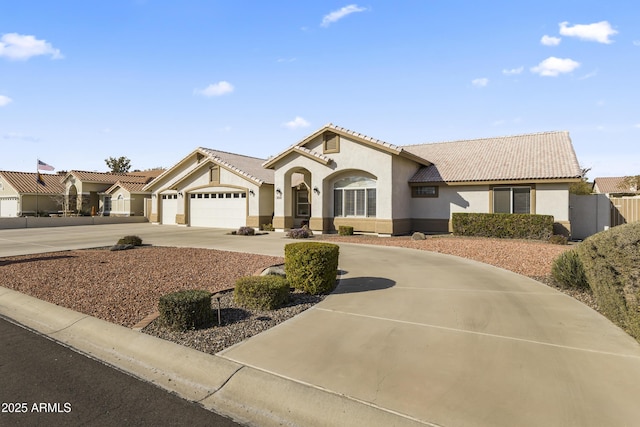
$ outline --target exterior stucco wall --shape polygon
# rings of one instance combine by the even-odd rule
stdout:
[[[433,197],[411,198],[411,217],[422,219],[450,219],[452,213],[459,212],[489,213],[490,208],[489,189],[489,185],[467,186],[449,186],[445,184],[440,184],[438,192],[438,197]]]
[[[41,194],[37,195],[26,194],[19,198],[19,207],[18,205],[19,212],[26,213],[33,215],[36,211],[48,213],[56,213],[63,208],[54,200],[50,194],[45,195]]]
[[[569,222],[569,183],[559,183],[557,184],[536,184],[536,214],[552,215],[555,222]]]

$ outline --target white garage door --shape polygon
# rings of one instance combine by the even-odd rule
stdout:
[[[0,198],[0,217],[16,217],[18,212],[18,198],[10,198]]]
[[[163,194],[162,197],[162,224],[176,224],[176,218],[178,202],[177,198],[177,194]]]
[[[246,192],[212,192],[210,193],[194,193],[190,194],[190,225],[194,226],[224,228],[237,228],[246,225]]]

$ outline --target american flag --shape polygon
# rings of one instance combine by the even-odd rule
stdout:
[[[54,167],[43,162],[39,160],[37,162],[37,170],[40,171],[40,170],[47,171],[53,171],[54,169]]]

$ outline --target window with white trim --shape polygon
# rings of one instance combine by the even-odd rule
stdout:
[[[531,187],[497,187],[493,189],[493,213],[512,213],[531,214]]]
[[[307,218],[310,216],[310,206],[308,194],[308,190],[305,188],[300,190],[296,190],[296,217]]]
[[[334,217],[376,217],[376,191],[377,183],[375,179],[362,176],[351,176],[338,180],[334,185]]]

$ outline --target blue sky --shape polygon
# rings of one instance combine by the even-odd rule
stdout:
[[[180,0],[43,1],[21,0],[3,5],[0,24],[0,170],[34,171],[37,157],[61,170],[73,169],[106,171],[105,157],[127,156],[136,170],[172,165],[198,146],[263,157],[276,154],[329,122],[399,145],[559,130],[569,130],[581,165],[593,168],[588,177],[640,174],[640,60],[640,4],[634,1],[542,0],[536,2],[437,0],[342,2]]]

